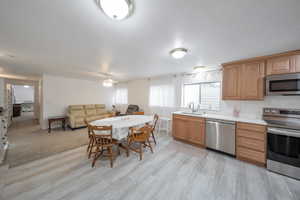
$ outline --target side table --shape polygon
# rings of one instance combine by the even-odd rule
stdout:
[[[65,131],[67,129],[65,128],[66,122],[66,117],[64,116],[58,116],[56,117],[52,117],[48,119],[48,123],[49,125],[48,129],[48,133],[51,133],[51,125],[53,122],[60,121],[62,125],[63,130]]]

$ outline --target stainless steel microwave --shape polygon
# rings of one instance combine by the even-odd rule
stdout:
[[[274,75],[270,75],[266,77],[266,95],[300,95],[300,73],[296,73],[292,74],[286,74]]]

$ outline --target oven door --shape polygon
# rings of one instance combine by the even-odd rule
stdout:
[[[267,95],[300,95],[300,73],[295,73],[297,74],[290,74],[274,75],[268,76],[266,79],[266,91]]]
[[[267,160],[267,168],[271,171],[298,179],[300,179],[300,131],[298,131],[291,129],[274,128],[268,127],[268,131]]]
[[[271,160],[290,165],[300,168],[300,131],[292,130],[293,129],[273,128],[268,128],[268,133],[267,139],[268,143],[267,147],[268,151],[267,152],[267,156],[268,160]]]

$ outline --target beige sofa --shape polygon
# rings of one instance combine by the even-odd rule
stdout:
[[[69,127],[73,129],[75,128],[86,127],[85,120],[89,122],[92,121],[99,119],[107,118],[112,116],[112,113],[107,111],[104,104],[91,104],[87,105],[70,105],[68,108],[68,114],[67,112],[68,119],[68,123]]]

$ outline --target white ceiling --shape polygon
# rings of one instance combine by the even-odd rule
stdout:
[[[191,71],[194,65],[205,65],[215,67],[221,63],[239,59],[275,53],[289,50],[300,49],[300,0],[228,0],[224,1],[216,0],[135,0],[135,12],[131,17],[123,21],[114,21],[105,16],[97,7],[93,0],[0,0],[0,53],[15,55],[14,59],[7,56],[0,57],[0,74],[13,74],[37,76],[46,73],[87,78],[96,77],[98,72],[111,73],[117,80],[125,80],[174,73]],[[184,47],[189,49],[189,53],[183,60],[173,60],[167,52],[176,47]]]

